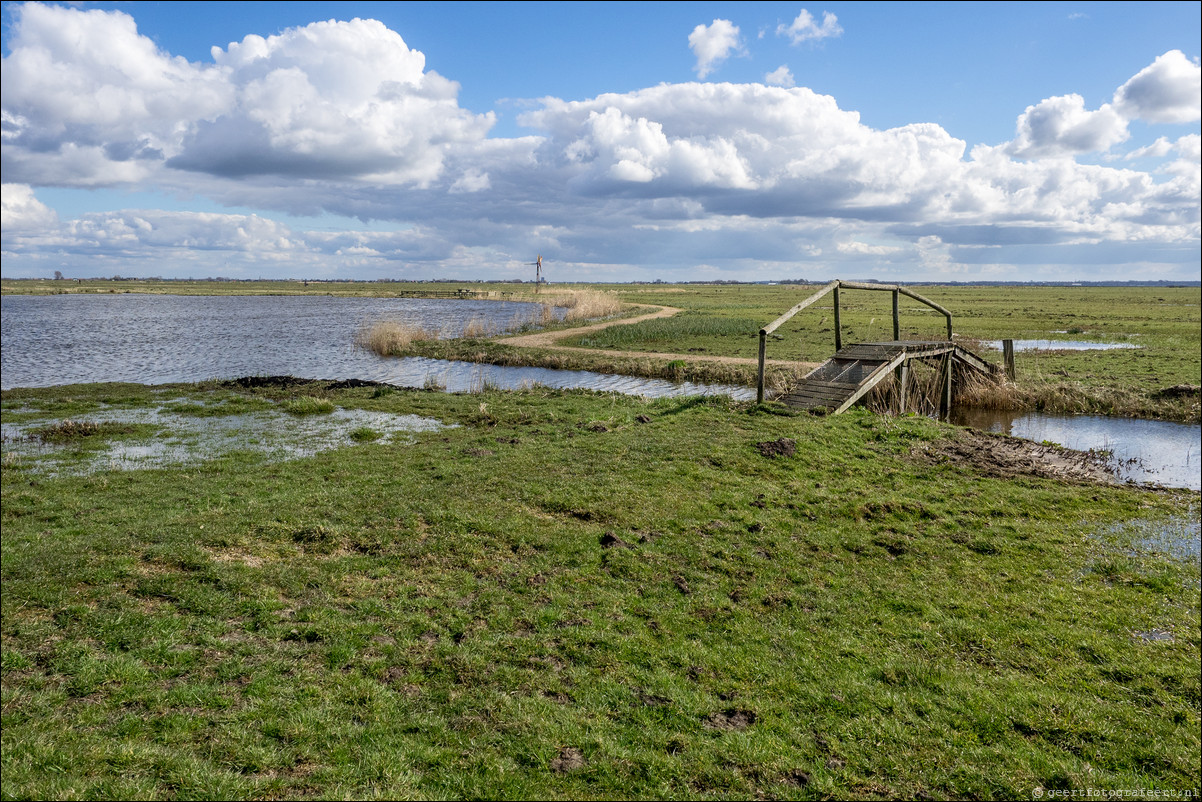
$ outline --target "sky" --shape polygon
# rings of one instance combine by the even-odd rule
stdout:
[[[1202,3],[999,3],[501,3],[10,3],[0,5],[3,208],[0,271],[4,277],[91,277],[532,280],[537,255],[550,282],[834,279],[896,281],[1198,281],[1202,251],[1200,212]]]

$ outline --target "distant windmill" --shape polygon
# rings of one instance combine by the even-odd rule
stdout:
[[[532,263],[526,263],[530,266],[536,266],[536,294],[539,292],[542,280],[541,274],[542,268],[542,257],[540,253],[537,257],[536,262]]]

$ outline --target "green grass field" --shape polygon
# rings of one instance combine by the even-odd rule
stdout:
[[[1000,475],[955,457],[956,429],[922,418],[796,416],[721,400],[641,399],[544,390],[466,395],[306,384],[284,387],[95,385],[5,392],[2,491],[2,786],[4,799],[301,798],[857,798],[1032,798],[1036,790],[1133,790],[1145,798],[1183,798],[1198,791],[1200,703],[1199,564],[1140,545],[1147,529],[1177,531],[1198,520],[1198,494]],[[307,426],[328,434],[302,454],[282,451]],[[442,426],[406,431],[406,416],[437,420]],[[160,454],[144,465],[115,455]]]

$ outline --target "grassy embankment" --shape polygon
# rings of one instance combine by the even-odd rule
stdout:
[[[1199,566],[1132,547],[1111,525],[1131,517],[1197,516],[1197,494],[1057,482],[1036,477],[996,478],[948,457],[949,427],[921,418],[786,416],[723,401],[636,399],[543,391],[458,395],[312,384],[289,388],[89,386],[4,392],[2,417],[47,444],[19,457],[6,442],[2,488],[3,797],[8,798],[599,798],[1030,798],[1035,787],[1188,792],[1199,788]],[[246,412],[321,422],[333,407],[433,417],[458,426],[385,443],[374,424],[360,427],[334,450],[292,461],[271,461],[247,443],[177,467],[115,471],[101,457],[114,442],[132,446],[182,437],[165,424],[87,426],[102,410],[162,407],[209,423]]]

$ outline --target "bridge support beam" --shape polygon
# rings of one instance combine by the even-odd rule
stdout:
[[[834,326],[836,352],[841,351],[842,346],[840,307],[840,294],[839,287],[836,285],[833,290]]]
[[[949,419],[952,403],[953,353],[948,353],[943,357],[941,365],[942,378],[941,385],[941,392],[939,416],[940,420],[945,420]]]

